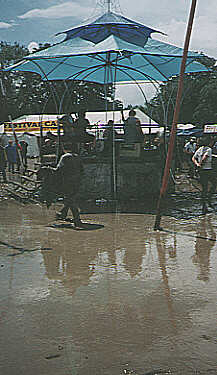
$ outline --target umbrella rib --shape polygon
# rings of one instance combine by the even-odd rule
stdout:
[[[47,77],[48,76],[57,69],[58,69],[58,67],[64,64],[65,64],[66,60],[67,62],[68,57],[65,58],[65,59],[58,64],[56,65],[58,66],[56,66],[47,73]]]
[[[70,58],[68,57],[66,58],[54,67],[50,71],[45,74],[44,70],[41,68],[40,64],[36,63],[35,60],[32,59],[31,61],[36,64],[43,73],[44,77],[48,79],[49,76],[62,65],[66,65],[70,67],[74,67],[77,68],[79,67],[73,64],[67,63],[65,62]],[[93,67],[85,68],[81,73],[86,70],[95,68],[94,65]],[[106,60],[98,58],[99,59],[94,59],[100,61],[105,62]],[[53,61],[49,61],[50,64],[55,63],[54,59]],[[75,75],[77,74],[79,73],[75,73]],[[72,75],[73,76],[68,76],[70,77],[74,76]],[[97,66],[96,66],[97,68],[99,67]]]
[[[147,61],[151,66],[152,64],[152,67],[156,70],[167,80],[168,80],[168,78],[165,74],[161,72],[161,70],[156,67],[147,57],[147,56],[142,55],[142,58]]]
[[[54,93],[55,94],[56,94],[58,99],[59,99],[58,94],[56,90],[53,86],[50,87],[52,88],[51,91],[55,104],[57,110],[58,107],[57,104],[55,97]],[[48,83],[49,81],[48,77],[42,68],[38,63],[33,60],[33,62],[32,60],[33,64],[35,64],[43,74],[47,81]]]
[[[86,76],[81,79],[82,80],[83,80],[87,77],[93,73],[94,73],[98,70],[105,67],[102,65],[101,67],[100,65],[98,66],[87,68],[83,70],[78,72],[71,75],[66,78],[68,80],[73,77],[73,80],[76,80],[78,76],[90,70],[91,69],[92,71],[86,75]]]
[[[137,82],[130,74],[125,71],[125,68],[126,68],[141,74],[149,80],[149,81],[157,83],[157,79],[156,81],[154,78],[147,74],[134,68],[131,68],[119,65],[117,68],[119,70],[125,74],[130,78],[134,80],[134,82]],[[124,68],[124,69],[120,69],[123,68]]]

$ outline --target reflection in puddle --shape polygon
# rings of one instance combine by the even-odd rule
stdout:
[[[0,234],[2,242],[25,249],[38,249],[34,252],[24,252],[18,257],[6,257],[9,252],[15,249],[0,245],[1,262],[5,266],[0,269],[1,285],[1,297],[5,302],[1,313],[5,324],[0,321],[4,345],[2,349],[4,374],[20,372],[25,375],[34,368],[37,374],[67,375],[65,373],[98,375],[141,374],[157,374],[164,373],[192,375],[197,372],[205,374],[215,368],[217,344],[215,337],[216,324],[213,318],[216,313],[216,272],[217,262],[214,256],[216,245],[216,216],[212,214],[192,220],[180,220],[166,216],[164,220],[165,232],[153,232],[154,216],[150,214],[126,213],[95,213],[82,215],[84,220],[103,226],[100,230],[72,231],[65,228],[48,228],[55,214],[52,208],[48,211],[34,206],[27,206],[17,209],[15,204],[2,205],[2,214]],[[57,349],[60,345],[62,349],[60,354]],[[8,362],[8,350],[11,354]]]

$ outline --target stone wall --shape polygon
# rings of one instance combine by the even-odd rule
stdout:
[[[142,160],[136,161],[129,160],[123,161],[118,160],[116,170],[117,198],[125,200],[128,199],[147,199],[147,196],[158,196],[161,184],[161,176],[162,172],[159,160],[149,161]],[[84,175],[82,185],[80,191],[80,196],[84,199],[101,199],[99,198],[109,199],[113,198],[112,170],[111,165],[108,161],[100,162],[84,162]]]

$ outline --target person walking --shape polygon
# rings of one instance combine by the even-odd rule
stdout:
[[[3,179],[3,182],[6,183],[7,183],[6,171],[6,167],[7,161],[5,148],[0,144],[0,171],[2,175]]]
[[[189,170],[188,169],[189,177],[193,178],[194,176],[194,163],[192,161],[192,157],[196,151],[197,148],[196,137],[192,137],[185,145],[184,147],[184,151],[186,158],[186,160]]]
[[[8,170],[14,174],[14,168],[17,161],[17,147],[15,143],[14,145],[12,140],[10,140],[9,139],[8,144],[5,148],[7,157],[8,165]]]
[[[80,186],[83,169],[83,165],[79,156],[75,151],[77,151],[77,144],[64,144],[63,147],[64,154],[61,157],[55,171],[59,173],[61,180],[62,185],[60,189],[63,194],[64,198],[64,205],[60,212],[56,213],[56,219],[66,219],[69,209],[71,210],[73,217],[75,226],[79,227],[83,224],[80,218],[80,211],[78,205],[78,194]]]
[[[217,181],[216,174],[213,170],[212,165],[212,148],[214,144],[214,140],[206,136],[201,142],[202,146],[195,152],[192,158],[193,163],[195,164],[198,169],[200,183],[202,187],[202,191],[201,195],[202,201],[202,211],[205,215],[208,211],[208,206],[213,207],[211,200],[212,194],[216,192]],[[209,188],[210,183],[210,190]]]

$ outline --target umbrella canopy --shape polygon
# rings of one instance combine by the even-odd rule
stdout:
[[[58,33],[57,35],[64,33],[66,34],[66,40],[70,39],[74,39],[75,37],[79,37],[86,40],[91,41],[94,43],[98,43],[104,40],[111,35],[116,36],[130,43],[142,46],[146,44],[148,37],[154,32],[160,32],[156,30],[148,27],[112,12],[108,12],[93,22],[87,25],[80,26],[66,31]]]
[[[32,72],[40,74],[42,80],[74,80],[95,82],[100,84],[127,81],[165,81],[175,75],[179,74],[183,51],[181,48],[156,40],[149,38],[144,47],[128,42],[113,35],[111,35],[104,40],[96,44],[78,37],[66,40],[48,48],[25,57],[23,61],[6,69],[8,71],[22,71]],[[203,71],[207,71],[207,68],[195,60],[202,55],[189,51],[186,66],[186,73]]]

